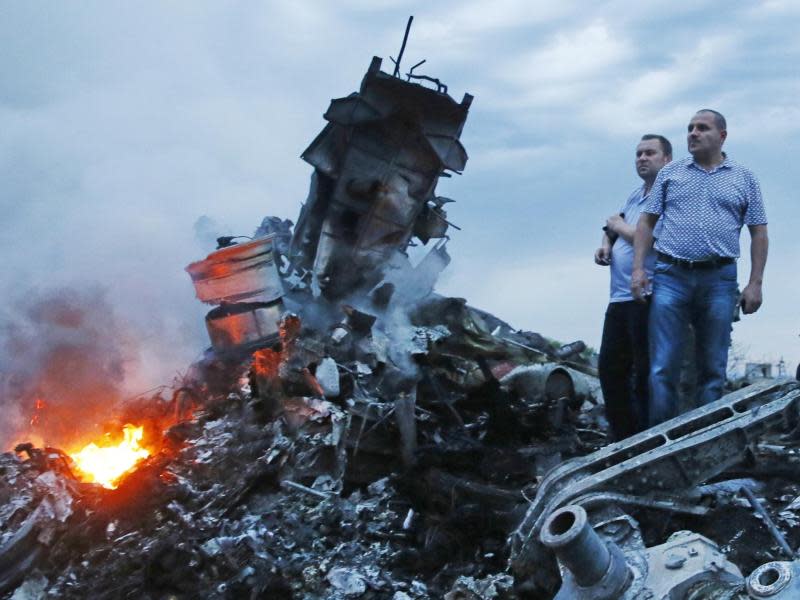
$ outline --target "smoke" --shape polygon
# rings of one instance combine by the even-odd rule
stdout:
[[[201,215],[195,222],[193,227],[195,238],[202,248],[207,248],[209,252],[213,251],[216,247],[217,243],[217,238],[224,236],[229,236],[233,235],[231,229],[227,225],[223,225],[213,218],[206,215]]]
[[[0,57],[0,163],[3,264],[0,293],[6,304],[23,290],[59,287],[59,291],[27,294],[27,300],[0,309],[1,450],[7,447],[14,432],[28,433],[32,399],[22,400],[38,377],[46,376],[44,364],[59,364],[44,349],[63,340],[83,351],[72,337],[81,335],[105,344],[109,354],[95,353],[97,378],[115,382],[109,393],[122,391],[126,397],[168,382],[200,355],[209,342],[203,319],[208,308],[196,299],[184,267],[213,251],[217,235],[251,233],[268,207],[279,214],[296,208],[308,176],[307,165],[296,158],[317,128],[328,92],[320,99],[304,89],[284,85],[297,68],[308,64],[295,53],[267,69],[241,68],[243,58],[257,56],[251,66],[270,56],[275,37],[256,27],[227,41],[219,39],[219,19],[252,23],[253,18],[286,36],[285,23],[277,27],[271,7],[229,12],[177,6],[127,11],[94,1],[75,10],[35,3],[0,8],[4,50]],[[87,321],[74,328],[48,323],[45,315],[33,316],[27,309],[35,304],[45,307],[60,296],[85,308]],[[74,292],[100,283],[104,290],[99,306],[90,294]],[[124,337],[136,347],[136,352],[117,347]],[[313,82],[323,90],[331,89],[331,78]],[[86,395],[86,385],[76,385],[75,396]],[[60,388],[52,380],[50,394]]]
[[[439,240],[422,254],[421,258],[416,265],[412,265],[409,259],[402,254],[398,253],[391,259],[385,270],[384,281],[393,284],[396,291],[394,297],[394,303],[412,306],[429,296],[434,290],[440,276],[444,272],[451,260],[446,248],[448,237]]]
[[[97,434],[122,397],[126,376],[136,364],[138,356],[135,338],[115,313],[102,288],[96,286],[84,288],[63,288],[31,292],[13,302],[6,310],[0,323],[0,405],[4,418],[0,425],[0,448],[6,449],[21,440],[60,447],[70,447],[80,439]]]

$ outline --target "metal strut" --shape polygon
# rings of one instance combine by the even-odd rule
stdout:
[[[402,43],[398,56],[397,60],[392,59],[395,65],[393,76],[398,77],[399,76],[400,66],[410,31],[410,28],[414,17],[413,16],[409,16]]]

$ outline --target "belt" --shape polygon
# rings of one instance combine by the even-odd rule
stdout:
[[[690,270],[695,269],[711,269],[734,263],[736,259],[732,257],[714,257],[704,260],[694,261],[676,258],[657,251],[657,257],[660,261],[676,265]]]

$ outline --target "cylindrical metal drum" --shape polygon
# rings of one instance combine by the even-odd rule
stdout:
[[[206,327],[214,350],[223,353],[230,352],[261,344],[277,338],[278,332],[278,322],[282,316],[284,306],[280,300],[269,304],[249,304],[241,303],[221,306],[209,312],[206,317]]]
[[[514,391],[520,396],[532,401],[544,398],[551,403],[563,398],[567,398],[569,406],[573,409],[577,410],[583,402],[592,396],[592,391],[587,376],[575,370],[556,363],[544,363],[546,364],[522,365],[512,370],[501,379],[501,383]]]
[[[206,303],[217,304],[224,302],[272,302],[282,297],[284,292],[273,253],[273,235],[251,241],[223,248],[212,253],[204,260],[190,264],[186,269],[192,278],[198,299]]]

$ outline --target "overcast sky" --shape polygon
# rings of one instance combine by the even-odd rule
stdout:
[[[182,368],[207,345],[202,318],[207,309],[196,300],[184,267],[214,249],[194,234],[198,217],[207,216],[219,233],[250,234],[266,214],[296,220],[312,168],[297,158],[321,128],[328,101],[356,90],[373,54],[384,58],[384,71],[398,51],[408,14],[416,16],[403,66],[428,59],[421,72],[442,79],[459,102],[465,91],[475,96],[462,139],[470,157],[464,173],[440,184],[438,193],[458,200],[448,207],[449,217],[462,228],[448,246],[454,261],[440,283],[440,292],[460,296],[516,325],[566,342],[579,338],[598,346],[608,291],[607,271],[591,261],[604,223],[637,184],[633,151],[641,133],[665,133],[674,143],[677,158],[686,155],[685,126],[699,107],[716,108],[729,119],[728,155],[753,169],[760,180],[768,212],[771,243],[762,309],[735,327],[734,339],[755,359],[785,359],[793,371],[800,357],[800,276],[800,212],[797,208],[800,38],[796,35],[800,6],[796,1],[644,3],[510,0],[441,2],[351,1],[327,2],[48,2],[0,0],[0,236],[3,260],[0,287],[7,301],[57,286],[100,284],[113,304],[141,335],[140,365],[153,377]],[[739,280],[747,282],[749,241],[744,233]]]

